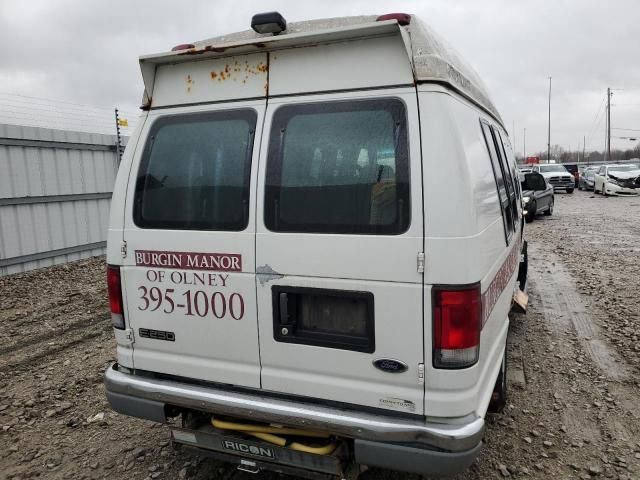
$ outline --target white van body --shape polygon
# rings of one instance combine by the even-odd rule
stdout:
[[[349,446],[335,450],[344,476],[348,462],[432,474],[450,474],[467,468],[479,451],[484,428],[484,418],[505,359],[505,346],[522,244],[521,203],[514,156],[503,124],[476,75],[414,16],[408,26],[371,16],[293,23],[277,37],[248,31],[198,43],[192,48],[140,58],[145,88],[142,118],[123,155],[113,195],[107,250],[118,362],[106,371],[107,396],[116,411],[160,422],[177,413],[195,412],[325,432]],[[440,338],[452,345],[468,310],[478,324],[477,341],[458,350],[447,350]],[[254,446],[227,440],[242,461],[261,465],[285,462],[252,454]],[[200,448],[217,449],[185,430],[176,430],[173,440]],[[456,298],[475,300],[456,309]],[[434,310],[440,315],[437,329],[433,321]],[[315,470],[302,460],[296,466]]]

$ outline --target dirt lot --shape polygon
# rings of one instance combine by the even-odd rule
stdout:
[[[606,198],[576,191],[573,195],[557,194],[554,217],[540,217],[527,228],[531,260],[529,289],[531,306],[527,316],[513,316],[510,340],[511,398],[505,413],[489,416],[485,447],[477,463],[459,479],[514,478],[587,478],[640,479],[640,311],[636,305],[640,282],[640,198]],[[92,260],[0,279],[0,478],[130,479],[235,478],[250,477],[219,463],[174,451],[168,441],[168,427],[121,416],[110,411],[104,396],[101,373],[114,358],[114,344],[107,312],[103,259]],[[385,471],[368,471],[363,479],[417,478]]]

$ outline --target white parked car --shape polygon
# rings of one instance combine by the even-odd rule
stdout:
[[[554,191],[563,190],[570,194],[575,190],[575,177],[561,164],[543,164],[541,165],[537,165],[533,167],[533,171],[542,174],[550,185],[554,188]]]
[[[251,30],[186,45],[139,59],[145,88],[142,118],[125,151],[113,193],[107,250],[109,295],[118,359],[105,373],[106,394],[115,411],[159,422],[181,415],[182,428],[172,427],[172,441],[204,450],[253,473],[263,469],[355,476],[361,464],[434,475],[452,474],[468,468],[480,450],[489,402],[498,407],[506,401],[506,342],[511,308],[523,249],[521,197],[514,155],[502,121],[476,74],[415,17],[399,14],[306,21],[288,25],[278,13],[255,15]]]
[[[622,165],[617,165],[601,165],[595,174],[594,178],[594,192],[599,192],[605,195],[636,195],[640,194],[640,168],[636,165],[632,164]]]

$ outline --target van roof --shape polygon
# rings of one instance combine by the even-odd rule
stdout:
[[[494,106],[482,81],[472,67],[462,60],[445,41],[417,17],[412,15],[410,25],[400,26],[395,19],[378,21],[376,15],[368,15],[320,19],[288,23],[285,31],[279,35],[261,34],[248,30],[211,38],[194,43],[194,48],[139,57],[147,100],[152,97],[156,65],[171,64],[210,58],[299,47],[393,34],[399,34],[403,40],[416,83],[431,82],[443,84],[455,90],[486,111],[502,124],[501,117]]]

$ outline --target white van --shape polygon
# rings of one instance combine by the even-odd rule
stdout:
[[[363,465],[438,475],[452,474],[467,468],[480,451],[486,413],[493,396],[498,406],[506,399],[505,346],[522,245],[522,211],[514,155],[501,119],[476,75],[418,19],[406,14],[338,18],[289,24],[276,12],[253,17],[253,30],[176,47],[170,52],[140,58],[145,88],[142,118],[122,158],[112,202],[107,252],[110,305],[117,344],[117,362],[106,371],[106,394],[115,411],[159,422],[182,415],[181,427],[172,428],[172,440],[237,464],[244,470],[270,469],[354,477]]]

